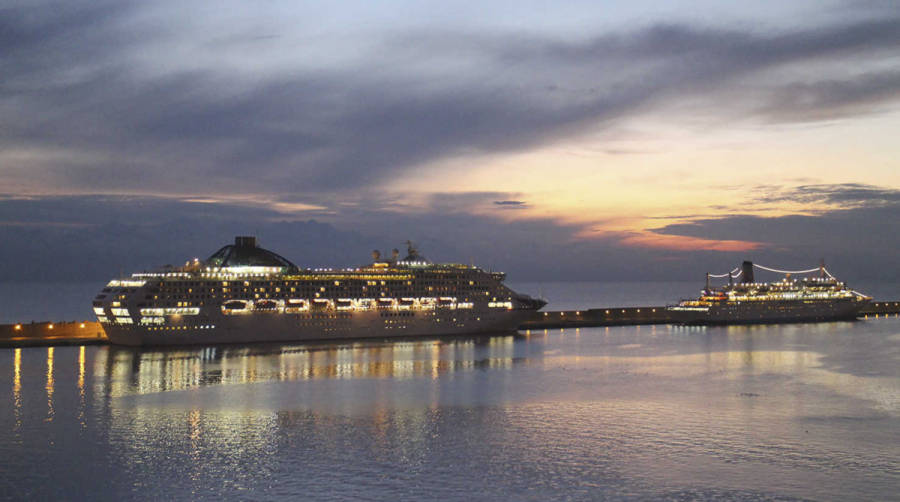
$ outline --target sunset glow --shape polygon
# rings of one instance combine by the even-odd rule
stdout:
[[[536,239],[568,246],[570,262],[608,255],[610,262],[583,265],[598,270],[619,260],[670,261],[672,251],[691,268],[712,260],[731,263],[740,253],[804,263],[830,253],[841,263],[887,263],[893,245],[876,236],[866,222],[883,222],[878,235],[900,235],[882,226],[899,213],[900,179],[896,133],[900,128],[900,79],[897,74],[900,14],[894,6],[845,2],[728,6],[698,0],[670,8],[647,2],[579,4],[548,10],[528,1],[512,6],[442,5],[439,16],[420,4],[398,0],[375,8],[362,2],[308,5],[276,1],[259,8],[232,1],[214,9],[159,0],[92,15],[73,7],[10,9],[12,38],[22,41],[4,54],[5,94],[1,99],[0,177],[3,229],[41,228],[39,240],[56,240],[66,228],[102,229],[122,223],[134,240],[181,221],[201,226],[197,246],[223,232],[270,233],[301,247],[302,233],[315,229],[342,243],[371,246],[413,238],[439,249],[510,262],[510,250],[531,247]],[[534,272],[559,255],[548,247],[517,266]],[[323,247],[303,252],[334,255]],[[276,227],[294,224],[297,235]],[[10,256],[31,255],[24,247]]]

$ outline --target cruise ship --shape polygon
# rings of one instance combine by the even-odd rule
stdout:
[[[870,302],[871,298],[848,288],[845,283],[839,281],[826,270],[823,263],[819,268],[797,271],[786,271],[773,269],[745,261],[742,266],[726,274],[716,275],[707,274],[706,287],[698,299],[681,301],[678,305],[667,307],[673,319],[688,324],[739,324],[855,320],[862,309]],[[754,281],[754,267],[784,274],[781,280],[769,283],[760,283]],[[719,278],[727,276],[729,285],[716,289],[710,287],[710,277]],[[816,276],[805,276],[801,275],[818,272]]]
[[[410,242],[404,259],[395,248],[390,259],[373,250],[371,264],[351,269],[302,269],[282,256],[258,246],[255,237],[236,237],[234,244],[224,246],[205,260],[194,259],[181,267],[171,267],[112,280],[93,300],[93,308],[111,343],[131,346],[268,342],[406,336],[427,336],[511,332],[547,302],[514,292],[503,284],[505,274],[459,264],[435,264],[424,258]]]

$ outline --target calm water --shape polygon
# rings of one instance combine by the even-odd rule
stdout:
[[[0,497],[17,500],[228,499],[535,500],[657,499],[818,500],[900,500],[900,318],[882,318],[850,323],[718,328],[653,326],[540,331],[518,336],[357,343],[233,346],[163,350],[136,350],[91,346],[0,350]]]

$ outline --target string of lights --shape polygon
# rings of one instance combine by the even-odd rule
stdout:
[[[739,268],[739,267],[727,273],[723,274],[709,274],[709,277],[713,278],[736,277],[741,276],[742,272]]]
[[[781,270],[768,267],[754,263],[753,266],[761,269],[777,273],[786,274],[800,274],[816,272],[820,270],[820,267],[818,267],[806,270],[799,270],[795,271]]]
[[[764,266],[753,262],[753,266],[760,269],[776,273],[785,274],[806,274],[821,271],[830,278],[834,279],[834,277],[828,270],[823,267],[818,267],[805,270],[782,270]],[[723,278],[727,277],[736,278],[742,275],[743,271],[739,267],[737,267],[728,273],[718,274],[708,274],[710,278]]]

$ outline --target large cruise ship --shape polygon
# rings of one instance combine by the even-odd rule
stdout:
[[[515,292],[503,284],[505,274],[459,264],[434,264],[422,257],[410,242],[405,259],[395,249],[389,259],[374,251],[372,264],[352,269],[302,269],[281,256],[258,246],[255,237],[237,237],[234,244],[225,246],[204,261],[194,260],[182,267],[135,274],[110,281],[93,301],[94,311],[112,344],[133,345],[208,344],[404,336],[424,336],[510,332],[547,303]]]
[[[855,319],[872,298],[848,288],[845,283],[839,281],[826,270],[823,263],[819,268],[791,272],[768,268],[745,261],[742,266],[726,274],[718,275],[707,274],[706,287],[698,299],[681,301],[678,305],[667,308],[674,319],[687,324],[740,324],[794,322],[813,322]],[[785,274],[781,280],[769,283],[760,283],[754,281],[754,267]],[[722,278],[728,275],[729,285],[717,289],[710,287],[710,277]],[[814,277],[804,276],[797,278],[791,276],[816,273]],[[741,282],[734,282],[739,277]]]

